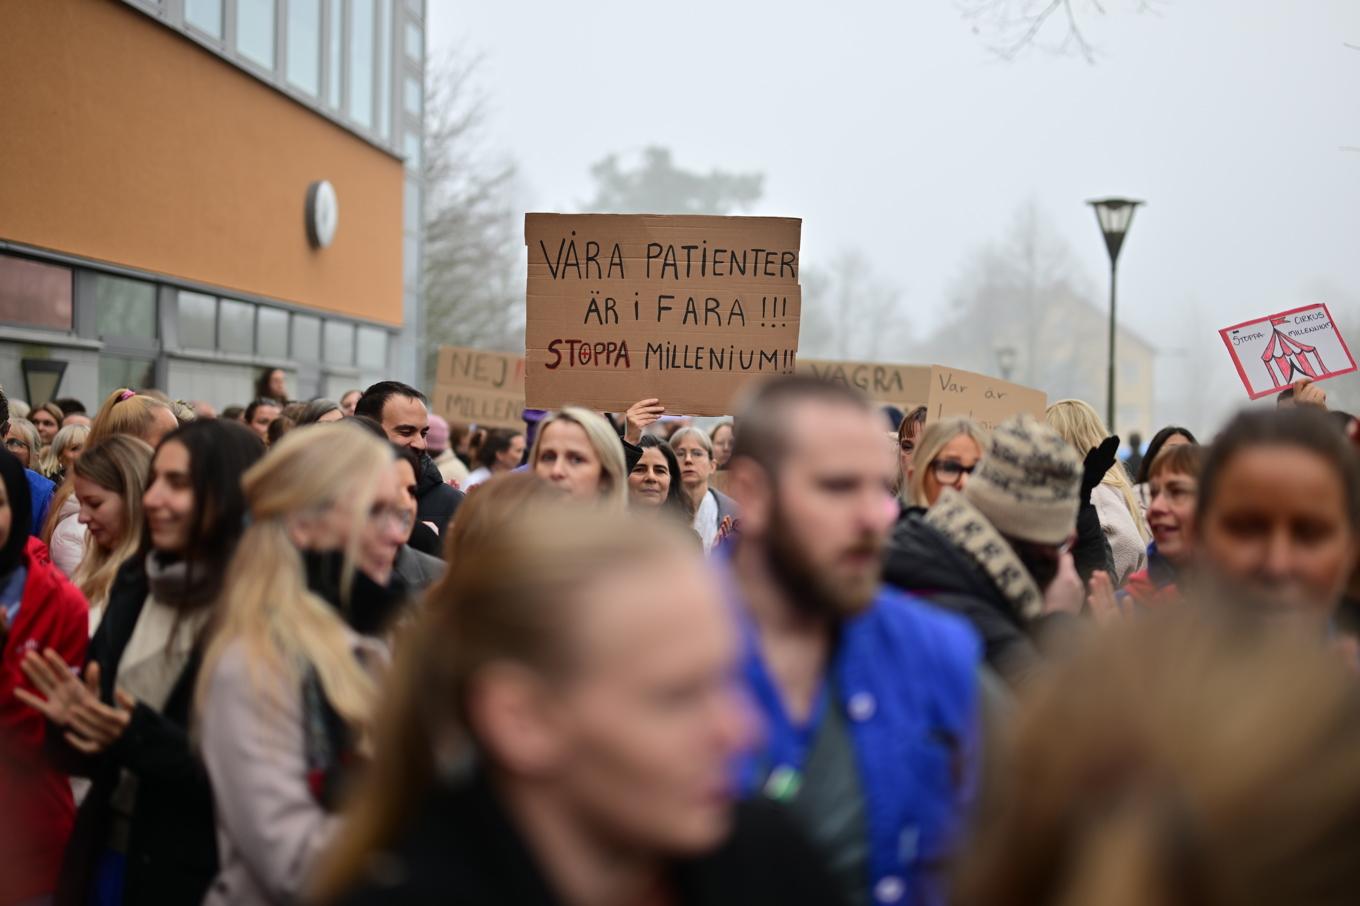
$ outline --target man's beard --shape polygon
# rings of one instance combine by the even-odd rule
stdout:
[[[766,552],[770,572],[789,600],[806,615],[827,618],[837,622],[853,617],[867,609],[877,594],[881,576],[882,539],[869,535],[863,536],[851,549],[873,554],[880,564],[861,581],[848,582],[840,578],[820,573],[799,544],[781,507],[776,503],[772,517]]]

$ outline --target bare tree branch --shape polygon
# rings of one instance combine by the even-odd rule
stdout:
[[[454,53],[431,66],[426,83],[426,131],[423,147],[422,174],[424,183],[422,293],[425,310],[424,348],[428,376],[432,371],[438,347],[443,343],[515,351],[522,349],[522,248],[516,203],[517,170],[514,162],[499,158],[488,150],[484,134],[488,107],[475,81],[480,60]]]

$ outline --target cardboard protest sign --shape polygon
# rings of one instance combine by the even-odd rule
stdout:
[[[695,216],[527,214],[524,222],[528,264],[526,303],[526,398],[531,407],[549,409],[571,404],[620,413],[641,398],[659,398],[671,414],[720,415],[730,411],[732,398],[747,381],[759,376],[794,372],[802,300],[798,283],[801,220],[785,218]]]
[[[879,403],[895,405],[905,411],[920,405],[927,406],[927,422],[949,417],[969,417],[989,430],[1013,415],[1024,413],[1043,418],[1047,404],[1046,394],[1038,390],[979,374],[938,365],[912,366],[846,361],[798,359],[798,370],[856,386]]]
[[[1300,379],[1322,380],[1356,371],[1357,366],[1326,305],[1315,304],[1256,319],[1222,329],[1219,333],[1229,352],[1250,398],[1254,400],[1280,391]]]
[[[435,391],[431,400],[432,410],[449,421],[488,427],[523,428],[525,362],[522,356],[461,347],[443,346],[439,351]]]

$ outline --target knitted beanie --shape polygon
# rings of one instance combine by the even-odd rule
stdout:
[[[1020,415],[1007,420],[993,431],[988,448],[963,491],[965,497],[1004,536],[1034,543],[1058,545],[1066,541],[1074,532],[1079,504],[1079,491],[1083,465],[1069,444],[1052,428],[1028,415]]]

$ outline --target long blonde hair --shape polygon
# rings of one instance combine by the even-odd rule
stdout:
[[[129,388],[121,388],[114,391],[106,398],[92,422],[89,438],[89,442],[95,442],[116,434],[127,434],[144,438],[150,435],[155,420],[154,411],[162,408],[175,414],[173,406],[167,402],[147,394],[139,394]]]
[[[580,407],[569,406],[543,420],[539,426],[528,462],[531,468],[537,468],[542,439],[548,427],[556,422],[567,422],[575,424],[582,428],[601,463],[601,484],[600,499],[611,509],[624,510],[627,506],[627,470],[622,441],[606,419],[594,412]]]
[[[366,432],[345,424],[318,424],[292,431],[244,474],[242,483],[251,516],[226,573],[218,606],[218,624],[205,653],[197,693],[200,706],[219,659],[231,644],[242,643],[253,677],[286,677],[285,682],[298,682],[307,666],[315,670],[328,701],[348,724],[363,731],[375,705],[375,683],[352,654],[349,628],[336,608],[308,589],[303,557],[288,531],[291,519],[318,517],[337,504],[352,510],[352,530],[345,554],[344,589],[347,594],[363,526],[375,496],[378,477],[394,462],[391,448]]]
[[[90,446],[76,461],[73,470],[75,476],[91,482],[121,498],[124,510],[125,528],[123,535],[111,549],[103,549],[87,532],[83,556],[71,579],[90,603],[92,609],[102,608],[107,600],[110,588],[122,564],[139,549],[142,539],[144,518],[143,499],[153,453],[151,447],[136,437],[125,435],[114,435]]]
[[[1079,456],[1084,458],[1090,450],[1100,446],[1110,434],[1098,413],[1086,402],[1074,399],[1066,399],[1054,403],[1047,408],[1045,419],[1075,450]],[[1122,463],[1116,461],[1102,479],[1101,483],[1114,488],[1119,492],[1138,532],[1145,542],[1151,538],[1128,475]]]
[[[573,667],[571,628],[591,584],[627,565],[699,554],[682,528],[631,513],[613,514],[564,497],[558,503],[542,495],[513,510],[497,507],[496,524],[466,537],[458,564],[427,597],[423,613],[397,647],[397,661],[388,678],[388,693],[378,725],[375,756],[332,846],[318,864],[313,892],[316,901],[328,902],[345,892],[362,870],[369,856],[390,844],[436,782],[441,757],[460,756],[476,734],[465,718],[468,693],[488,665],[512,662],[556,682]],[[468,502],[488,493],[480,487]]]
[[[905,501],[909,506],[929,507],[924,486],[924,480],[926,472],[945,446],[957,437],[967,436],[977,444],[980,454],[987,449],[988,439],[986,431],[971,419],[964,417],[944,418],[927,425],[920,437],[912,460],[912,469],[905,488]]]

